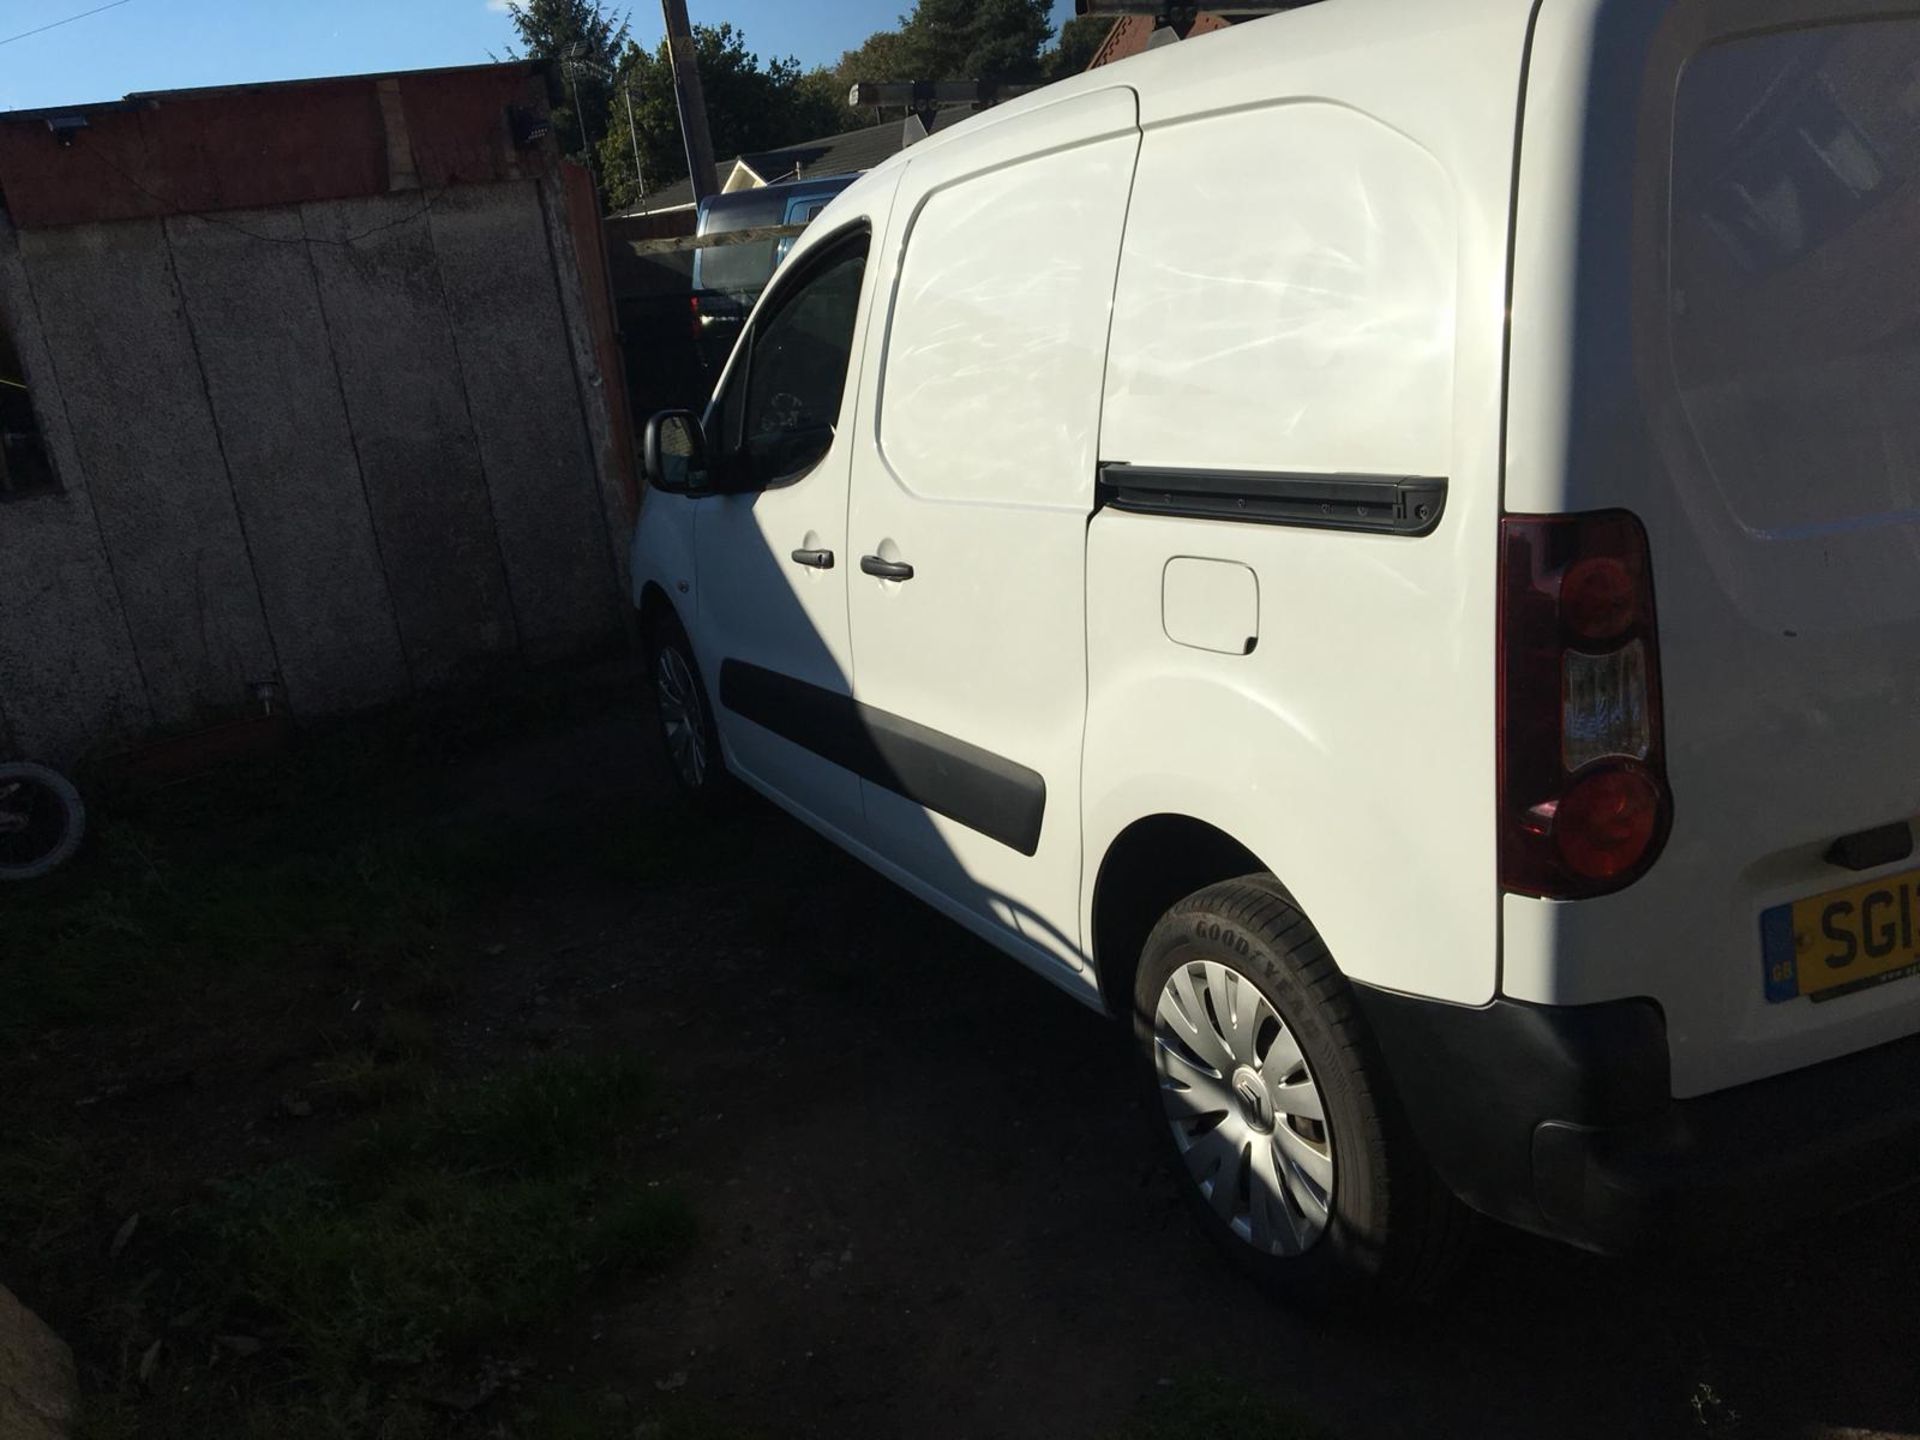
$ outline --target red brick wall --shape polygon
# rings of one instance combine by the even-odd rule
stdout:
[[[1093,69],[1144,51],[1154,26],[1153,18],[1149,16],[1126,16],[1117,20],[1088,68]],[[1230,22],[1215,14],[1203,11],[1195,19],[1187,34],[1197,35],[1228,27]]]
[[[531,65],[513,64],[385,77],[359,77],[154,94],[107,106],[74,108],[88,123],[65,143],[48,127],[45,111],[0,123],[0,196],[16,227],[26,229],[340,199],[383,193],[399,184],[438,188],[454,183],[514,178],[550,167],[551,143],[515,150],[505,115],[510,104],[545,113],[545,85]],[[413,175],[393,175],[389,158],[411,156]],[[381,87],[398,90],[398,111],[383,113]]]

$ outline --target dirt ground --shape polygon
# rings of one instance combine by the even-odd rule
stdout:
[[[698,1220],[698,1239],[664,1271],[592,1290],[561,1320],[515,1338],[518,1394],[550,1384],[593,1399],[577,1434],[654,1435],[663,1405],[738,1433],[772,1436],[1054,1437],[1134,1434],[1158,1396],[1257,1394],[1304,1432],[1336,1437],[1902,1436],[1920,1434],[1919,1201],[1900,1198],[1756,1247],[1654,1269],[1605,1263],[1511,1234],[1489,1234],[1450,1306],[1376,1325],[1304,1323],[1245,1286],[1209,1249],[1157,1155],[1117,1029],[757,802],[719,830],[687,825],[634,703],[465,761],[452,790],[473,813],[524,815],[529,846],[646,816],[688,830],[664,877],[587,866],[479,906],[454,930],[455,994],[435,1022],[453,1056],[629,1048],[646,1057],[664,1096],[650,1145],[659,1184],[679,1191]],[[213,1168],[312,1143],[295,1125],[260,1123],[312,1062],[299,1049],[265,1056],[241,1038],[182,1056],[137,1031],[89,1039],[55,1035],[0,1064],[9,1109],[87,1105],[111,1077],[110,1127]],[[281,997],[282,1013],[322,1014],[366,1003],[366,991],[315,979]],[[474,1391],[472,1434],[517,1434],[490,1381]],[[57,1294],[39,1304],[68,1323]]]

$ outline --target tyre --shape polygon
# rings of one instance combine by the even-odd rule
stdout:
[[[647,636],[647,660],[658,727],[669,768],[682,792],[699,803],[718,806],[732,799],[733,782],[726,772],[706,690],[702,682],[690,641],[677,619],[665,615],[652,623]]]
[[[76,789],[65,777],[42,765],[26,762],[0,763],[0,882],[30,880],[43,876],[70,858],[77,850],[85,833],[85,807]]]
[[[1290,1301],[1311,1307],[1432,1296],[1457,1264],[1469,1229],[1467,1211],[1434,1176],[1397,1111],[1377,1054],[1347,985],[1313,927],[1280,886],[1268,877],[1250,877],[1209,887],[1180,902],[1156,925],[1145,946],[1133,993],[1136,1037],[1146,1062],[1156,1126],[1171,1144],[1173,1165],[1205,1228],[1237,1265]]]

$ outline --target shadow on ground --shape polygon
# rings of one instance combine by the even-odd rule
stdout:
[[[488,1330],[483,1286],[460,1351],[429,1329],[421,1362],[376,1358],[399,1406],[306,1416],[299,1434],[371,1435],[358,1414],[410,1416],[411,1434],[502,1436],[1244,1437],[1264,1404],[1276,1435],[1465,1437],[1902,1436],[1920,1433],[1918,1202],[1901,1198],[1760,1246],[1655,1269],[1605,1263],[1514,1235],[1489,1235],[1450,1308],[1370,1327],[1303,1323],[1250,1289],[1208,1249],[1162,1164],[1119,1032],[764,805],[707,824],[673,799],[639,705],[618,699],[449,747],[436,740],[247,799],[226,849],[249,854],[313,812],[352,829],[361,786],[426,774],[434,833],[480,836],[421,868],[388,843],[318,870],[341,896],[373,895],[387,910],[345,915],[301,864],[251,870],[246,894],[215,893],[226,967],[201,972],[199,942],[169,952],[171,1007],[105,1019],[58,1011],[0,1060],[0,1152],[29,1130],[85,1149],[98,1173],[65,1214],[34,1217],[47,1242],[0,1233],[7,1277],[74,1339],[90,1382],[117,1396],[117,1434],[160,1434],[155,1386],[214,1384],[295,1344],[260,1315],[268,1353],[248,1362],[214,1328],[240,1322],[158,1306],[170,1260],[153,1236],[217,1174],[356,1162],[408,1112],[429,1127],[398,1174],[451,1175],[494,1074],[551,1060],[642,1056],[651,1082],[630,1116],[576,1117],[570,1150],[522,1185],[586,1204],[556,1211],[549,1243],[583,1277],[555,1307],[550,1274],[522,1275],[527,1319]],[[673,1197],[698,1229],[646,1266],[600,1266],[608,1209],[635,1185]],[[75,911],[105,945],[161,901],[102,894]],[[253,1433],[288,1434],[263,1383]],[[312,914],[312,936],[265,935],[276,916]],[[164,899],[196,871],[156,870]],[[380,1190],[401,1238],[415,1221]],[[103,874],[139,875],[134,862],[108,854]],[[594,1162],[611,1124],[618,1165]],[[468,1228],[475,1264],[501,1262]],[[345,1284],[380,1288],[344,1257]],[[211,1329],[197,1352],[178,1337]]]
[[[1303,1325],[1218,1263],[1161,1169],[1119,1032],[769,808],[757,804],[690,854],[664,926],[659,895],[635,895],[594,914],[567,897],[520,919],[529,951],[586,927],[593,934],[530,970],[570,1027],[623,1034],[656,1058],[675,1095],[669,1150],[676,1179],[702,1216],[707,1238],[686,1267],[593,1317],[595,1342],[568,1355],[582,1377],[637,1394],[674,1384],[778,1435],[1041,1436],[1116,1434],[1158,1388],[1219,1381],[1273,1396],[1276,1408],[1342,1436],[1729,1436],[1920,1433],[1920,1294],[1915,1265],[1920,1203],[1900,1198],[1762,1246],[1654,1269],[1603,1262],[1516,1235],[1490,1234],[1450,1308],[1381,1329]],[[633,803],[676,813],[657,767],[635,770]],[[604,734],[621,755],[648,753],[638,717],[629,742]]]

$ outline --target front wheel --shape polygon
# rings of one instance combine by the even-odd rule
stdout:
[[[702,804],[720,804],[730,796],[731,780],[726,773],[706,691],[702,682],[690,642],[677,620],[667,617],[655,621],[648,635],[647,649],[655,712],[666,757],[677,784],[688,797]]]
[[[1235,1263],[1294,1302],[1318,1304],[1431,1294],[1454,1266],[1467,1230],[1464,1208],[1439,1184],[1397,1113],[1379,1060],[1347,985],[1311,924],[1276,881],[1256,876],[1212,886],[1175,905],[1150,934],[1135,981],[1134,1022],[1153,1092],[1154,1114],[1202,1224]]]
[[[0,882],[30,880],[43,876],[70,858],[81,844],[86,822],[84,805],[75,787],[63,776],[45,766],[29,762],[0,763]]]

